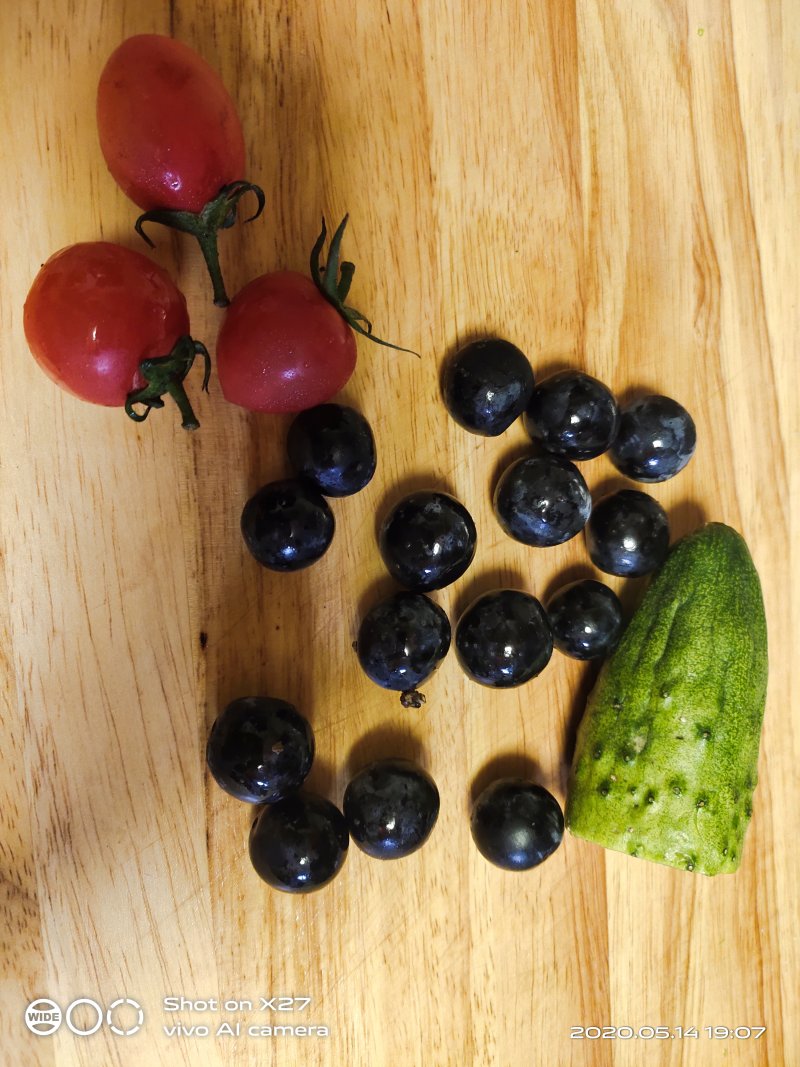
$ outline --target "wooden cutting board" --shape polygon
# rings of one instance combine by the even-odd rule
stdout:
[[[2,916],[0,1059],[12,1065],[425,1065],[711,1065],[799,1064],[798,725],[791,683],[797,628],[798,377],[798,6],[788,0],[509,1],[499,4],[342,0],[283,3],[20,1],[3,5],[2,419],[2,734],[0,738],[0,912]],[[609,853],[571,837],[541,869],[518,876],[488,866],[472,844],[467,814],[474,791],[499,773],[531,773],[563,802],[570,746],[595,669],[555,656],[542,677],[516,691],[492,693],[466,681],[452,653],[427,688],[427,706],[409,712],[363,677],[351,647],[361,613],[389,586],[375,544],[376,521],[409,487],[446,487],[474,513],[480,542],[471,571],[436,598],[453,617],[479,591],[510,584],[544,597],[566,578],[591,572],[582,537],[553,550],[528,551],[502,534],[491,513],[491,489],[503,465],[526,448],[521,426],[492,441],[468,435],[449,418],[438,395],[442,359],[465,339],[494,332],[527,352],[538,376],[569,365],[598,376],[623,397],[640,388],[676,396],[696,417],[698,454],[680,477],[653,488],[679,535],[712,518],[744,532],[762,576],[770,635],[771,677],[754,815],[739,873],[710,880]],[[287,472],[284,418],[250,415],[223,402],[217,382],[197,403],[201,431],[186,434],[167,410],[140,425],[62,394],[31,361],[22,334],[22,302],[41,261],[61,246],[102,237],[144,249],[131,227],[137,211],[108,176],[97,143],[93,100],[102,64],[120,39],[137,32],[171,33],[195,47],[222,75],[241,109],[249,155],[248,173],[267,193],[263,218],[223,235],[223,263],[232,292],[261,271],[304,267],[320,221],[351,213],[346,252],[358,265],[352,296],[381,334],[422,352],[421,359],[359,343],[359,367],[343,395],[370,418],[379,445],[379,473],[361,495],[334,503],[338,534],[323,561],[285,577],[260,570],[243,548],[238,527],[242,504],[256,487]],[[429,844],[404,862],[379,864],[353,848],[338,879],[305,899],[272,892],[254,876],[245,851],[251,812],[216,788],[203,767],[206,730],[227,700],[256,692],[286,697],[313,720],[319,754],[309,783],[339,804],[351,772],[376,755],[416,755],[441,788],[441,816]],[[36,1036],[24,1027],[25,1006],[40,996],[66,1010],[76,999],[137,1001],[145,1016],[138,1033],[118,1037],[105,1020],[95,1034]],[[152,256],[174,273],[189,300],[194,334],[213,348],[222,313],[213,307],[197,249],[164,231]],[[604,457],[582,468],[595,495],[621,482]],[[85,1003],[70,1012],[75,1029],[91,1029],[97,1010]],[[761,1036],[717,1037],[707,1027],[766,1027]],[[111,1013],[117,1029],[133,1029],[137,1008],[122,1004]],[[220,1005],[169,1012],[165,996]],[[311,998],[280,1014],[259,998]],[[274,1025],[310,1028],[308,1033],[247,1034]],[[630,606],[642,585],[626,584]]]

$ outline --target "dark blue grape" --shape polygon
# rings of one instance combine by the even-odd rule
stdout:
[[[420,848],[430,835],[439,813],[439,792],[431,776],[413,761],[402,759],[383,759],[371,763],[356,774],[344,791],[343,810],[352,838],[363,851],[376,858],[391,859],[407,856]]]
[[[535,388],[524,417],[524,424],[530,436],[541,444],[546,451],[574,460],[586,460],[600,455],[609,448],[617,433],[619,416],[617,404],[612,394],[602,382],[584,373],[576,371],[564,371],[552,375],[540,382]]]
[[[408,496],[398,503],[383,522],[379,534],[379,547],[386,566],[398,583],[413,591],[422,592],[440,589],[453,582],[464,573],[474,557],[476,545],[476,529],[473,519],[465,507],[451,495],[436,491],[419,491]]]
[[[333,513],[324,498],[312,484],[300,479],[287,479],[266,484],[245,503],[241,518],[241,531],[247,547],[255,559],[265,567],[278,571],[295,571],[314,563],[326,552],[332,540],[335,526]]]
[[[374,606],[364,618],[359,629],[356,648],[360,664],[370,679],[383,688],[403,692],[405,704],[419,706],[420,695],[415,692],[416,688],[429,678],[449,650],[451,637],[450,623],[444,611],[426,596],[416,593],[401,592]]]
[[[288,892],[305,893],[321,888],[337,874],[346,858],[349,841],[347,825],[343,815],[332,803],[318,795],[303,791],[263,808],[251,827],[249,842],[250,859],[258,875],[272,887]]]
[[[669,544],[669,526],[666,512],[654,498],[637,490],[623,490],[605,498],[595,505],[586,528],[586,540],[590,558],[599,569],[618,576],[640,576],[651,572],[661,565],[667,555]]]
[[[554,546],[563,543],[576,535],[585,525],[591,511],[591,494],[579,470],[568,460],[555,456],[519,458],[506,469],[499,480],[494,495],[494,509],[499,522],[507,534],[524,544],[540,547]]]
[[[474,841],[482,855],[493,864],[506,870],[523,871],[539,865],[560,846],[564,831],[564,817],[560,806],[554,796],[544,787],[516,777],[495,780],[482,792],[473,805],[471,817],[471,828]]]
[[[537,599],[522,591],[505,589],[482,594],[469,606],[458,621],[455,634],[455,648],[460,664],[470,678],[484,685],[495,688],[515,687],[528,681],[540,673],[550,660],[553,648],[552,636],[546,613]]]
[[[368,422],[357,410],[340,404],[329,403],[316,406],[299,413],[292,422],[287,436],[287,449],[290,461],[298,474],[310,481],[324,496],[339,497],[351,495],[363,489],[373,477],[376,467],[376,454],[374,438]]]
[[[451,416],[464,428],[476,434],[487,436],[497,436],[504,432],[524,411],[530,399],[534,385],[534,375],[527,358],[517,347],[505,340],[489,338],[469,343],[460,349],[444,368],[443,391],[444,402]]]
[[[692,417],[679,403],[665,396],[651,395],[634,402],[622,410],[618,435],[611,449],[611,459],[620,472],[630,478],[641,482],[654,483],[670,479],[685,467],[694,454],[696,443],[696,429]]]
[[[613,590],[601,582],[588,579],[574,582],[559,589],[549,600],[546,606],[556,648],[564,654],[580,660],[585,660],[607,656],[617,646],[623,630],[623,613],[619,599]]]
[[[208,767],[218,784],[236,798],[251,803],[274,802],[300,787],[310,771],[314,754],[314,737],[310,724],[292,705],[282,700],[264,697],[244,697],[232,701],[217,718],[209,734],[206,753]]]

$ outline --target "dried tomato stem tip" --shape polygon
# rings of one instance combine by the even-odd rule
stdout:
[[[197,355],[203,356],[204,364],[203,390],[207,392],[211,368],[210,354],[202,343],[186,335],[180,337],[168,355],[142,360],[138,368],[148,385],[127,395],[125,406],[126,414],[135,421],[144,422],[152,408],[162,408],[164,404],[162,397],[165,393],[172,397],[181,412],[183,429],[196,430],[199,425],[183,385],[183,381],[191,368]],[[144,405],[144,412],[136,411],[133,405]]]
[[[354,331],[380,345],[419,356],[416,351],[399,346],[379,338],[372,333],[372,323],[360,312],[344,303],[347,297],[355,270],[355,266],[351,261],[340,261],[340,250],[342,238],[350,215],[345,215],[331,239],[327,262],[324,266],[320,263],[320,258],[327,236],[326,222],[323,216],[321,232],[311,251],[310,260],[310,270],[312,279],[320,292],[325,298],[340,314]]]
[[[265,205],[265,195],[259,186],[243,181],[236,181],[224,186],[216,197],[207,203],[199,213],[168,209],[154,209],[143,214],[136,220],[135,229],[151,248],[155,245],[143,230],[143,223],[155,222],[192,235],[198,240],[212,282],[214,304],[225,308],[229,303],[219,263],[218,242],[218,230],[232,227],[236,220],[239,201],[244,194],[252,192],[257,198],[257,209],[245,222],[253,221],[261,214]]]

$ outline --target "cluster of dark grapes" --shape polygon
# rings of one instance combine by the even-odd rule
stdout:
[[[359,771],[345,788],[342,811],[325,798],[302,787],[314,761],[315,743],[311,724],[289,702],[267,697],[246,697],[231,701],[214,723],[207,744],[207,764],[218,785],[241,801],[262,806],[250,830],[249,847],[251,862],[262,879],[275,888],[289,892],[307,892],[324,886],[337,874],[346,858],[350,836],[365,853],[381,859],[399,858],[415,852],[430,835],[439,813],[439,792],[432,778],[412,760],[386,759],[373,762]]]
[[[341,810],[321,795],[301,788],[313,764],[315,745],[311,724],[291,704],[274,698],[248,697],[232,701],[214,723],[207,744],[207,765],[218,784],[238,800],[262,806],[250,829],[249,854],[255,871],[270,886],[287,892],[306,893],[323,887],[338,873],[346,859],[350,836],[365,854],[383,860],[403,858],[418,850],[430,836],[439,814],[439,790],[430,775],[415,761],[396,758],[379,759],[362,768],[346,786]],[[538,865],[558,847],[563,835],[563,816],[556,800],[540,785],[503,778],[488,785],[473,806],[472,833],[479,850],[491,861],[510,870],[523,870]]]
[[[274,481],[263,486],[247,502],[241,515],[241,528],[244,540],[253,557],[266,568],[284,572],[299,570],[317,561],[329,549],[335,530],[334,515],[325,498],[349,496],[363,489],[373,477],[376,467],[376,454],[374,436],[367,420],[353,408],[328,402],[297,414],[290,427],[286,443],[289,460],[297,473],[296,477]]]
[[[341,810],[328,799],[303,787],[314,758],[315,742],[310,722],[292,705],[280,699],[261,696],[240,698],[230,703],[216,720],[209,735],[206,757],[210,772],[221,787],[237,799],[261,806],[250,830],[249,855],[256,872],[269,885],[288,892],[308,892],[324,886],[339,872],[347,854],[350,836],[367,855],[383,859],[401,858],[417,850],[428,839],[439,813],[439,792],[431,776],[417,763],[403,759],[381,759],[362,768],[346,786]],[[287,454],[297,476],[265,484],[246,502],[241,518],[242,537],[257,562],[272,570],[285,572],[303,569],[320,558],[331,544],[336,522],[325,497],[345,497],[364,489],[376,469],[375,441],[370,426],[359,412],[342,404],[328,403],[300,412],[291,423],[287,439]]]
[[[538,450],[510,464],[498,480],[492,503],[502,530],[524,545],[542,548],[563,544],[584,529],[589,556],[600,570],[616,576],[645,576],[663,563],[670,544],[666,512],[651,495],[632,489],[612,493],[595,503],[576,463],[608,453],[620,473],[639,482],[661,482],[677,474],[689,462],[697,442],[693,419],[679,403],[662,395],[645,396],[621,408],[606,385],[581,371],[562,371],[537,382],[526,356],[510,342],[492,338],[463,346],[446,365],[443,398],[452,417],[469,432],[498,437],[520,416]],[[368,854],[388,859],[407,855],[425,843],[439,814],[439,795],[435,783],[419,765],[408,760],[384,759],[361,770],[344,790],[343,813],[325,798],[301,789],[313,758],[313,735],[307,721],[285,702],[259,697],[233,701],[214,724],[208,743],[208,766],[222,787],[240,799],[264,805],[250,830],[250,854],[255,869],[269,884],[288,891],[306,891],[326,884],[342,866],[350,836]],[[466,572],[476,553],[476,526],[466,507],[451,495],[434,489],[411,493],[396,504],[380,525],[379,550],[389,573],[404,588],[372,607],[361,621],[355,647],[362,669],[377,686],[399,692],[404,707],[420,707],[424,699],[419,690],[443,660],[451,645],[451,625],[445,611],[426,594],[452,584]],[[375,442],[367,420],[352,408],[330,403],[300,413],[290,427],[286,449],[298,476],[264,485],[245,505],[240,525],[248,549],[263,566],[279,571],[297,570],[318,560],[331,544],[335,522],[325,496],[348,496],[367,485],[376,467]],[[555,649],[582,661],[607,656],[617,645],[625,623],[615,591],[600,581],[582,580],[562,586],[544,605],[524,590],[503,588],[482,594],[467,607],[454,626],[456,656],[470,680],[495,688],[519,687],[541,673]],[[514,871],[534,867],[554,852],[563,837],[564,818],[556,798],[533,781],[507,778],[493,781],[472,804],[472,833],[478,849],[494,864]]]
[[[622,577],[648,574],[662,564],[669,547],[669,524],[663,507],[649,494],[633,489],[612,493],[593,505],[589,487],[576,464],[608,452],[619,472],[640,482],[659,482],[676,475],[689,461],[696,445],[695,426],[686,409],[666,396],[646,396],[621,409],[606,385],[581,371],[561,371],[536,383],[528,360],[517,347],[499,338],[473,342],[458,351],[446,367],[443,384],[444,401],[452,417],[469,432],[498,437],[520,416],[538,451],[512,462],[497,481],[493,501],[496,518],[507,535],[528,546],[543,548],[564,544],[584,529],[590,558],[601,571]],[[362,667],[377,685],[401,691],[404,704],[420,705],[419,689],[449,651],[452,630],[446,614],[425,594],[451,584],[465,573],[476,553],[476,528],[464,504],[443,492],[423,490],[401,500],[381,525],[378,545],[389,572],[406,589],[375,606],[362,621],[356,646]],[[568,584],[556,591],[545,606],[522,589],[498,589],[484,593],[465,609],[456,623],[454,641],[458,661],[472,680],[495,689],[519,686],[539,674],[549,662],[553,649],[582,660],[604,657],[614,649],[623,631],[623,613],[618,597],[608,585],[589,579]]]

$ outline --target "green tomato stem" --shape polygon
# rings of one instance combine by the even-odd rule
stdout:
[[[186,335],[179,337],[169,355],[142,360],[139,369],[147,384],[143,387],[128,394],[125,403],[125,411],[130,418],[138,422],[144,421],[152,408],[162,408],[165,402],[160,398],[166,393],[176,402],[182,417],[182,427],[190,431],[200,426],[182,383],[191,368],[197,355],[203,356],[204,366],[203,391],[207,391],[211,368],[210,356],[204,345]],[[137,411],[134,405],[144,405],[144,411]]]
[[[344,303],[349,292],[356,266],[351,261],[341,261],[341,241],[350,215],[345,215],[331,239],[326,265],[321,265],[320,258],[327,236],[326,222],[323,216],[321,231],[312,249],[310,257],[310,271],[312,279],[320,292],[325,298],[340,314],[354,331],[380,345],[419,356],[417,352],[381,339],[372,333],[372,323],[360,312]]]
[[[262,213],[265,203],[265,195],[259,186],[243,181],[237,181],[224,186],[216,197],[207,203],[199,213],[168,209],[155,209],[144,213],[136,220],[135,229],[151,248],[155,246],[144,230],[143,223],[155,222],[192,235],[197,239],[209,272],[213,288],[213,298],[216,306],[226,307],[229,303],[219,262],[218,241],[218,230],[232,227],[236,220],[239,201],[246,193],[252,192],[257,198],[256,212],[243,221],[252,221]]]

